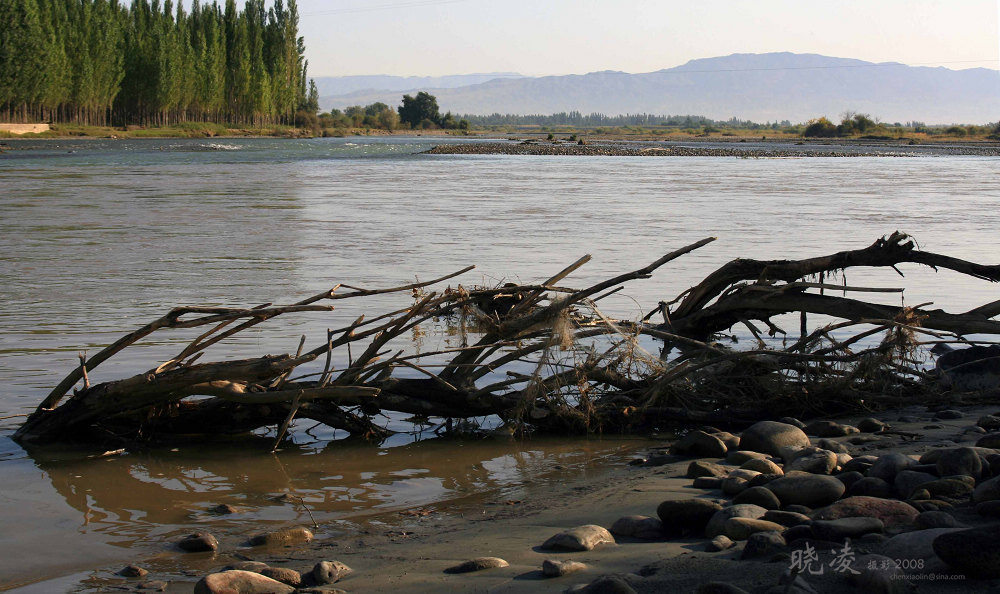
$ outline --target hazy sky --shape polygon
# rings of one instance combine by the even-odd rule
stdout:
[[[741,53],[787,51],[920,65],[940,65],[955,69],[1000,66],[1000,0],[436,0],[299,0],[301,34],[305,37],[311,76],[370,74],[433,75],[485,72],[517,72],[530,75],[583,73],[602,70],[647,72],[678,65],[691,59]]]

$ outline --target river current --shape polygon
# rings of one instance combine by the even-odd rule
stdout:
[[[730,157],[580,157],[423,155],[434,144],[471,140],[434,137],[303,139],[5,141],[0,163],[0,418],[0,497],[0,589],[127,558],[138,547],[152,551],[196,525],[236,533],[251,524],[307,522],[303,508],[280,498],[283,493],[302,496],[321,522],[361,522],[377,513],[507,494],[529,484],[620,460],[638,446],[630,440],[538,440],[461,444],[397,439],[380,447],[337,444],[333,433],[293,431],[294,444],[271,456],[270,441],[144,451],[91,459],[92,452],[49,450],[29,455],[8,438],[19,422],[75,364],[80,351],[93,352],[178,305],[249,306],[297,301],[340,283],[368,288],[395,286],[444,275],[474,263],[478,268],[451,283],[491,285],[542,280],[587,253],[594,259],[563,283],[579,287],[644,266],[666,253],[710,235],[719,240],[672,263],[605,302],[604,312],[631,320],[672,298],[733,257],[798,258],[861,247],[897,229],[912,234],[924,249],[989,264],[1000,262],[995,236],[1000,218],[997,158],[932,154],[907,157],[741,159]],[[338,303],[335,313],[280,319],[229,344],[217,357],[245,357],[294,351],[302,333],[315,344],[329,327],[344,326],[362,313],[380,313],[408,305],[408,294]],[[999,287],[953,274],[907,267],[900,271],[850,272],[849,285],[905,286],[904,304],[932,302],[949,311],[963,311],[1000,298]],[[191,334],[154,335],[94,372],[91,380],[102,381],[144,371],[179,351]],[[242,513],[221,520],[208,511],[220,502],[236,505]],[[448,343],[432,331],[419,340]],[[899,304],[899,294],[876,297]]]

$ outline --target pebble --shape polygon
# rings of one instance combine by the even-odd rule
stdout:
[[[764,515],[762,519],[780,524],[788,527],[810,523],[811,519],[807,515],[800,513],[782,510],[769,510]]]
[[[966,415],[959,410],[951,409],[945,409],[947,410],[938,411],[934,416],[935,419],[948,420],[953,420],[962,418]]]
[[[976,445],[977,447],[994,449],[1000,448],[1000,433],[990,433],[983,436],[977,440]]]
[[[208,533],[195,533],[187,536],[177,542],[177,546],[181,549],[187,552],[203,552],[214,551],[218,549],[218,541],[214,536]]]
[[[488,569],[508,567],[509,563],[503,559],[496,557],[480,557],[469,560],[457,565],[448,568],[444,570],[445,573],[454,574],[469,573]]]
[[[959,500],[967,500],[973,492],[973,486],[967,482],[954,478],[948,478],[944,479],[940,479],[923,484],[920,488],[928,492],[930,499]]]
[[[208,509],[211,513],[219,515],[227,515],[237,513],[240,511],[235,507],[229,504],[220,504]]]
[[[693,481],[692,486],[695,488],[709,490],[721,489],[723,480],[722,478],[714,477],[698,477]]]
[[[861,432],[868,433],[873,433],[881,431],[888,428],[888,424],[874,418],[870,417],[860,420],[856,425]]]
[[[879,456],[872,466],[867,470],[867,476],[879,478],[889,483],[893,482],[896,475],[900,472],[918,463],[911,458],[900,453],[890,453]]]
[[[688,478],[709,477],[724,478],[731,471],[722,465],[702,460],[694,460],[688,466],[686,475]]]
[[[936,462],[937,471],[939,476],[966,475],[975,478],[981,477],[982,471],[982,460],[976,450],[970,447],[961,447],[943,450]]]
[[[892,496],[893,492],[892,486],[884,480],[876,477],[863,477],[848,488],[848,494],[852,496],[866,496],[882,498],[888,498]]]
[[[722,458],[726,456],[728,449],[725,443],[719,438],[699,430],[695,430],[688,433],[682,438],[670,447],[670,454],[676,454],[705,457],[710,458]]]
[[[602,544],[615,544],[615,540],[611,533],[603,527],[591,524],[581,526],[553,535],[542,544],[541,549],[557,549],[575,551],[588,551]]]
[[[772,461],[765,458],[760,458],[758,459],[749,459],[742,463],[740,467],[742,469],[755,471],[764,474],[770,474],[783,475],[784,473],[782,467]]]
[[[726,457],[726,462],[730,464],[741,466],[745,463],[751,460],[760,460],[767,459],[767,455],[759,452],[755,452],[747,450],[733,450],[728,453]]]
[[[897,474],[894,481],[894,488],[897,494],[903,498],[910,498],[913,492],[918,489],[921,485],[931,482],[937,479],[935,475],[927,473],[910,470],[904,470]]]
[[[951,514],[941,511],[924,511],[917,516],[915,524],[918,529],[947,528],[953,528],[961,526]]]
[[[744,431],[741,436],[741,445],[742,449],[768,454],[777,455],[781,454],[781,448],[792,446],[804,447],[811,445],[808,436],[799,428],[793,425],[772,421],[762,421],[753,425]]]
[[[833,439],[824,438],[817,441],[817,446],[822,449],[831,451],[838,454],[848,454],[849,450],[846,445]]]
[[[813,451],[805,451],[796,456],[790,463],[785,465],[785,471],[801,471],[816,474],[831,474],[838,464],[838,459],[836,454],[830,451],[817,448],[807,448]]]

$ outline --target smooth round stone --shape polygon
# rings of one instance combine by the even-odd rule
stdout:
[[[286,546],[292,544],[310,542],[313,538],[313,533],[309,530],[303,527],[294,527],[260,534],[252,536],[249,540],[251,546]]]
[[[966,415],[960,411],[952,409],[947,409],[937,412],[934,416],[935,419],[946,420],[953,420],[962,418]]]
[[[764,515],[762,519],[783,525],[789,527],[810,523],[811,519],[807,515],[795,512],[780,510],[769,510]]]
[[[877,477],[865,477],[852,485],[849,489],[848,494],[852,496],[866,496],[882,498],[888,498],[892,496],[893,490],[889,483]]]
[[[1000,500],[994,500],[990,501],[985,501],[977,504],[975,508],[977,514],[988,517],[1000,517]]]
[[[706,546],[706,552],[717,552],[730,549],[735,546],[735,542],[727,536],[723,535],[718,535],[711,539],[709,543]]]
[[[932,474],[910,470],[904,470],[897,474],[894,480],[894,487],[897,494],[904,498],[909,498],[915,490],[916,490],[922,485],[937,480],[936,476]]]
[[[749,480],[746,487],[749,488],[760,486],[765,486],[766,484],[783,476],[783,474],[779,474],[761,473]]]
[[[811,507],[815,507],[829,504],[838,499],[843,495],[846,489],[843,483],[831,476],[796,472],[791,472],[780,478],[768,483],[766,487],[777,495],[783,505],[797,504]]]
[[[545,577],[558,577],[586,569],[587,565],[580,562],[568,560],[559,560],[545,559],[542,564],[542,572]]]
[[[807,425],[800,420],[796,418],[787,416],[778,420],[778,422],[788,424],[796,427],[800,429],[804,428]]]
[[[968,499],[973,491],[973,487],[964,481],[953,478],[940,479],[921,485],[921,489],[926,490],[929,494],[931,499]]]
[[[182,550],[189,552],[206,552],[218,550],[218,541],[214,536],[208,533],[195,533],[187,536],[177,542],[177,546]]]
[[[608,530],[600,526],[591,524],[578,527],[553,535],[542,544],[541,549],[557,549],[575,551],[588,551],[604,543],[615,544],[615,539]]]
[[[344,564],[338,561],[320,561],[312,567],[311,576],[316,583],[321,585],[334,583],[345,576],[352,572],[351,568]]]
[[[1000,416],[994,415],[987,415],[980,417],[977,421],[977,426],[987,431],[993,431],[1000,430]]]
[[[693,480],[692,486],[699,489],[710,490],[721,489],[723,479],[716,477],[699,477]]]
[[[975,445],[978,447],[996,449],[1000,448],[1000,432],[996,433],[990,433],[979,438]]]
[[[727,463],[737,465],[742,467],[743,464],[751,460],[762,460],[767,459],[767,455],[762,453],[745,450],[737,450],[728,452],[726,459]]]
[[[848,454],[849,451],[846,445],[833,439],[824,438],[817,441],[817,446],[825,450],[831,451],[837,454]]]
[[[918,463],[909,457],[899,453],[889,453],[878,457],[872,466],[867,470],[867,476],[879,478],[891,483],[898,473]]]
[[[881,431],[888,427],[888,424],[874,418],[870,417],[861,420],[856,425],[861,432],[868,433],[873,433]]]
[[[285,567],[268,567],[259,571],[260,574],[280,582],[297,588],[302,585],[302,577],[301,573],[293,569]]]
[[[824,438],[837,437],[842,437],[860,432],[858,428],[826,420],[820,420],[809,423],[802,430],[808,435]]]
[[[743,432],[741,436],[741,447],[746,450],[775,455],[779,455],[782,447],[795,446],[805,447],[810,444],[808,436],[798,427],[784,423],[769,421],[762,421],[753,425]]]
[[[761,531],[748,535],[747,541],[741,554],[740,559],[751,559],[768,558],[787,550],[786,542],[783,536],[779,532],[773,531]]]
[[[975,449],[968,447],[961,447],[944,450],[936,462],[937,471],[939,476],[966,475],[975,478],[981,477],[982,471],[982,461]]]
[[[723,529],[726,536],[735,541],[745,540],[752,534],[759,532],[766,532],[771,531],[779,533],[786,529],[782,525],[760,519],[737,517],[726,519]]]
[[[479,557],[464,562],[460,564],[448,568],[443,571],[446,573],[455,574],[468,573],[490,569],[508,567],[509,563],[503,559],[496,557]]]
[[[235,592],[243,594],[292,594],[296,588],[257,573],[238,570],[230,570],[208,575],[201,579],[194,587],[194,594],[229,594]]]
[[[670,500],[663,501],[657,508],[657,514],[662,523],[662,528],[665,533],[673,535],[684,535],[703,532],[710,521],[723,507],[716,502],[705,499],[694,498],[692,499]]]
[[[579,589],[574,588],[566,591],[574,594],[636,594],[636,592],[623,578],[616,576],[606,576],[598,578],[589,584]]]
[[[744,462],[740,467],[742,469],[755,471],[764,474],[770,474],[783,475],[784,473],[782,467],[770,460],[762,458],[763,459],[751,459]]]
[[[815,474],[831,474],[838,464],[837,455],[833,452],[816,448],[815,451],[804,453],[795,457],[791,462],[785,465],[785,470],[789,472],[794,471],[798,471],[807,472]]]
[[[639,515],[631,515],[617,519],[608,531],[615,535],[624,536],[647,540],[656,540],[663,537],[662,522],[660,519]]]
[[[974,490],[972,498],[974,502],[979,503],[989,501],[1000,500],[1000,477],[996,477],[980,483]]]
[[[959,523],[954,518],[951,514],[941,511],[924,511],[918,515],[915,524],[918,529],[949,528],[959,527]]]
[[[848,471],[846,472],[841,472],[836,475],[836,478],[842,482],[849,492],[852,486],[862,479],[866,478],[861,472],[855,471]]]
[[[974,577],[984,579],[1000,578],[1000,531],[993,527],[983,527],[942,534],[933,540],[933,551],[951,568]]]
[[[742,518],[759,519],[768,511],[764,508],[753,504],[737,504],[725,508],[721,508],[712,515],[705,527],[705,537],[712,538],[721,534],[726,534],[725,527],[726,522],[732,518]],[[668,526],[666,521],[663,525]]]
[[[884,532],[884,525],[879,519],[870,517],[846,517],[834,520],[814,520],[811,525],[813,535],[817,538],[830,541],[839,542],[849,538],[855,539],[869,533],[879,533]]]
[[[877,459],[877,457],[872,455],[865,455],[859,456],[853,458],[842,467],[842,471],[846,472],[853,471],[864,473],[872,466]]]
[[[139,577],[137,578],[145,577],[149,572],[145,569],[135,565],[128,565],[117,572],[117,575],[124,577]]]
[[[758,486],[749,488],[736,495],[733,500],[733,504],[752,504],[760,506],[768,510],[775,510],[780,508],[780,502],[777,496],[770,490],[762,486]]]
[[[718,464],[701,460],[694,460],[688,466],[686,475],[688,478],[709,477],[723,478],[728,475],[730,469]]]
[[[850,517],[868,517],[877,518],[882,521],[886,528],[909,525],[913,524],[919,512],[912,506],[904,502],[895,500],[861,496],[852,496],[836,502],[826,507],[816,510],[810,515],[815,520],[831,520]]]
[[[670,447],[670,453],[675,454],[695,456],[711,458],[721,458],[725,457],[728,449],[724,442],[718,438],[698,429],[690,432]]]

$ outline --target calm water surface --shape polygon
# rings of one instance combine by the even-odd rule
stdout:
[[[985,263],[1000,262],[994,236],[1000,220],[997,158],[932,156],[905,158],[803,158],[795,159],[440,156],[417,155],[440,138],[356,138],[304,140],[269,139],[82,141],[10,141],[0,157],[0,398],[0,417],[29,412],[75,363],[78,351],[92,352],[179,304],[243,306],[293,302],[340,283],[375,288],[429,279],[476,263],[478,269],[455,281],[470,284],[542,280],[585,253],[594,259],[566,282],[579,287],[647,264],[667,252],[712,234],[720,240],[669,265],[650,280],[636,281],[604,307],[616,316],[636,319],[662,299],[672,298],[733,257],[798,258],[862,246],[896,229],[912,233],[923,248]],[[8,439],[20,419],[0,420],[0,522],[0,587],[130,556],[124,546],[160,550],[164,539],[190,531],[193,524],[234,536],[262,523],[309,522],[301,507],[277,497],[288,492],[304,496],[320,522],[355,521],[388,510],[501,495],[528,483],[617,461],[637,444],[612,440],[471,444],[409,443],[405,436],[377,448],[332,443],[333,433],[297,427],[294,445],[271,457],[269,439],[233,446],[138,452],[100,460],[84,458],[93,452],[47,451],[28,455]],[[333,314],[295,318],[249,333],[215,356],[239,357],[293,351],[302,333],[318,343],[328,327],[344,326],[360,314],[406,306],[408,295],[339,303]],[[848,283],[905,287],[908,305],[932,301],[948,311],[962,311],[1000,298],[998,286],[905,266],[906,280],[883,272],[850,272]],[[143,371],[176,353],[192,335],[155,335],[92,374],[96,382]],[[244,511],[222,520],[206,511],[217,503],[232,503]],[[430,327],[425,349],[454,340]]]

